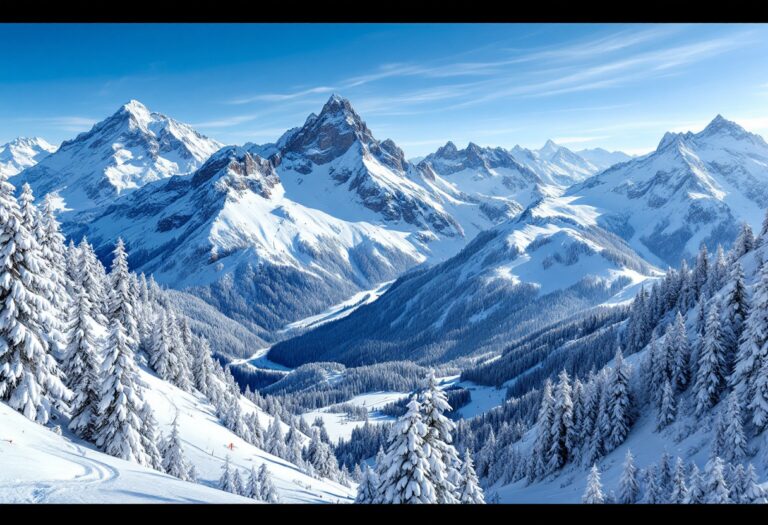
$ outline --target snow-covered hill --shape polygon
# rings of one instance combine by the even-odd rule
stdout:
[[[57,147],[47,143],[44,139],[37,137],[30,138],[20,137],[8,143],[0,146],[0,175],[7,177],[14,176],[23,170],[36,164],[51,154],[56,151]]]
[[[497,350],[512,338],[544,323],[576,313],[606,301],[626,288],[657,274],[657,270],[642,259],[618,237],[598,227],[593,212],[587,206],[572,206],[573,196],[547,199],[527,209],[520,217],[482,233],[456,256],[429,269],[412,272],[394,283],[377,301],[359,308],[345,318],[324,325],[297,338],[277,344],[269,353],[270,359],[291,366],[313,361],[337,361],[351,366],[402,358],[424,363],[443,362],[466,357],[481,350]]]
[[[745,221],[758,230],[768,204],[768,145],[760,136],[750,133],[719,115],[700,133],[666,133],[655,152],[617,165],[569,189],[567,195],[574,197],[574,204],[595,207],[598,224],[622,237],[653,264],[677,266],[681,258],[693,256],[703,241],[713,250],[718,242],[728,246],[737,235],[740,221]]]
[[[110,202],[119,195],[132,191],[149,182],[192,171],[199,167],[210,155],[220,148],[221,144],[200,134],[189,126],[158,113],[152,112],[137,100],[131,100],[110,117],[94,125],[91,130],[63,143],[55,152],[20,173],[14,182],[19,188],[25,181],[30,184],[39,198],[54,191],[59,197],[59,206],[66,210],[82,210]]]
[[[75,437],[65,428],[61,437],[48,428],[30,421],[4,403],[0,403],[0,455],[3,467],[0,479],[0,501],[7,503],[157,503],[161,502],[200,503],[254,503],[254,500],[238,496],[216,489],[226,455],[246,480],[252,466],[267,465],[282,503],[349,503],[354,491],[331,481],[314,479],[299,471],[298,467],[245,442],[223,426],[216,416],[213,408],[202,395],[184,392],[142,368],[140,376],[147,385],[144,398],[152,406],[162,432],[167,435],[176,418],[185,454],[197,471],[199,484],[189,483],[145,467],[101,453],[90,444]],[[256,411],[263,428],[267,428],[272,418],[241,397],[243,414]],[[284,433],[289,428],[283,424]]]

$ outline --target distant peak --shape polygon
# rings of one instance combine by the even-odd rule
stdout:
[[[448,141],[444,146],[438,148],[434,155],[441,157],[452,157],[456,155],[458,151],[457,147],[452,141]]]
[[[149,112],[148,108],[143,104],[137,100],[131,99],[120,108],[130,112]]]
[[[559,149],[560,147],[559,145],[555,143],[552,139],[548,139],[543,146],[540,151],[555,151]]]

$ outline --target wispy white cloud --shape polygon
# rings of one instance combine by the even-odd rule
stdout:
[[[92,126],[98,122],[98,120],[93,118],[81,116],[54,116],[52,117],[38,117],[18,119],[21,121],[38,123],[42,125],[68,131],[81,131]]]
[[[241,105],[259,101],[274,102],[279,102],[297,99],[311,95],[324,94],[333,92],[335,88],[328,86],[319,86],[289,93],[264,93],[251,96],[232,99],[225,102],[234,105]]]

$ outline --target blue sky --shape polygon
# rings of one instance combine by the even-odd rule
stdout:
[[[481,145],[540,147],[549,137],[574,149],[597,146],[637,153],[653,150],[665,131],[699,130],[718,113],[768,138],[768,25],[485,24],[321,24],[230,25],[180,24],[19,24],[0,27],[0,144],[18,136],[42,136],[54,144],[71,137],[112,113],[129,99],[139,99],[151,109],[191,124],[200,131],[225,143],[270,142],[287,129],[301,124],[310,112],[317,112],[333,91],[349,99],[379,139],[392,138],[411,156],[427,154],[450,139],[462,146],[471,140]]]

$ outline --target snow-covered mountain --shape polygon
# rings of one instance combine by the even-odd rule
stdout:
[[[94,125],[91,130],[61,144],[58,150],[20,173],[14,183],[18,187],[27,181],[39,197],[54,191],[60,198],[59,205],[66,210],[81,210],[108,203],[120,195],[134,190],[149,182],[194,171],[213,153],[221,148],[221,144],[200,134],[189,126],[158,113],[152,112],[137,100],[131,100],[110,117]]]
[[[424,173],[406,161],[401,151],[391,140],[377,141],[346,99],[333,95],[318,115],[311,115],[302,127],[290,130],[275,144],[226,147],[214,154],[194,174],[153,182],[108,204],[66,217],[66,233],[77,240],[85,233],[101,255],[107,256],[114,239],[121,234],[130,248],[132,268],[154,274],[158,281],[174,288],[188,290],[239,321],[272,332],[289,323],[311,316],[398,276],[417,264],[440,261],[456,253],[479,232],[517,213],[523,208],[508,197],[464,193],[437,175]]]
[[[227,147],[216,153],[192,176],[179,176],[149,184],[94,214],[83,213],[65,227],[77,239],[84,233],[100,252],[106,254],[117,236],[123,236],[132,254],[131,265],[138,270],[153,274],[158,281],[175,288],[189,290],[233,317],[270,329],[280,328],[284,322],[310,315],[376,283],[392,279],[408,268],[426,259],[416,247],[420,242],[412,232],[386,228],[365,220],[349,221],[291,200],[271,163],[238,147]]]
[[[313,361],[335,361],[350,365],[405,359],[423,363],[446,362],[481,352],[497,351],[512,338],[543,324],[575,314],[607,301],[658,272],[618,237],[600,228],[587,208],[572,205],[573,196],[547,199],[529,208],[519,217],[480,234],[456,256],[429,269],[412,272],[398,280],[375,302],[360,307],[345,318],[329,323],[296,338],[276,344],[269,353],[270,360],[290,366]]]
[[[8,143],[0,146],[0,175],[7,177],[12,177],[27,168],[33,166],[51,154],[56,151],[57,147],[50,144],[43,139],[38,137],[29,138],[23,137],[19,137]]]
[[[759,228],[768,205],[768,144],[759,136],[746,131],[738,125],[719,115],[700,133],[666,133],[653,153],[616,165],[568,190],[566,194],[574,198],[574,204],[592,207],[596,210],[598,225],[622,237],[651,263],[676,266],[682,257],[691,257],[703,242],[713,249],[718,242],[728,246],[736,236],[740,222],[745,221],[755,228]]]
[[[593,148],[591,149],[587,149],[579,150],[575,152],[578,156],[586,160],[601,171],[606,169],[616,164],[630,160],[633,158],[632,156],[620,151],[609,151],[602,148]]]

